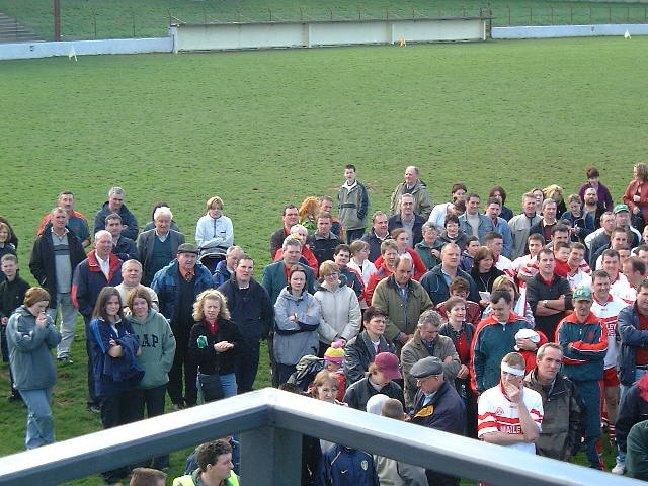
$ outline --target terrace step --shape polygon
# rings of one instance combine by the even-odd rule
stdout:
[[[5,43],[19,43],[44,42],[44,39],[38,37],[35,33],[24,26],[18,23],[16,19],[4,13],[0,12],[0,44]]]

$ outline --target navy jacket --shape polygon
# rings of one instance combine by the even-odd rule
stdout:
[[[648,348],[648,331],[640,330],[638,311],[635,304],[627,307],[619,312],[618,323],[618,331],[621,337],[621,346],[618,359],[619,377],[622,384],[628,386],[632,386],[635,381],[635,371],[636,367],[635,356],[635,348]]]
[[[241,291],[235,278],[232,278],[219,287],[218,289],[227,299],[232,321],[235,322],[242,336],[247,339],[258,340],[267,337],[274,324],[274,309],[270,302],[269,296],[263,287],[252,278],[247,291]]]
[[[420,279],[420,283],[427,292],[435,306],[448,300],[450,296],[449,291],[449,287],[443,274],[441,268],[441,263],[424,274]],[[478,303],[481,299],[475,282],[472,276],[459,268],[456,275],[466,279],[470,285],[470,292],[467,300]]]
[[[466,411],[464,401],[459,395],[454,386],[445,380],[427,405],[422,405],[425,397],[424,393],[419,389],[414,398],[414,408],[411,414],[411,422],[419,425],[457,434],[463,434],[466,426]]]

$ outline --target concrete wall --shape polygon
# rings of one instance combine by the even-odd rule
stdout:
[[[627,29],[631,35],[648,35],[648,24],[595,24],[593,25],[565,25],[543,26],[524,26],[492,27],[492,37],[503,39],[530,38],[578,37],[587,36],[623,36]]]
[[[87,55],[116,54],[163,53],[172,53],[173,41],[171,37],[162,37],[160,38],[123,39],[108,39],[86,40],[67,42],[48,42],[13,44],[6,44],[0,45],[0,60],[43,58],[49,57],[68,56],[73,50],[78,56]]]
[[[450,18],[448,19],[412,19],[390,20],[340,21],[225,23],[203,24],[180,24],[171,26],[171,34],[174,39],[174,52],[304,47],[385,44],[397,43],[402,36],[407,42],[421,42],[483,40],[485,36],[485,21],[479,18]]]

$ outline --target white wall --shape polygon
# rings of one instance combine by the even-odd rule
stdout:
[[[503,39],[528,38],[578,37],[581,36],[623,36],[627,29],[631,35],[644,35],[648,34],[648,24],[595,24],[591,25],[566,25],[544,26],[524,26],[492,27],[492,37]]]
[[[450,19],[412,19],[340,21],[226,23],[202,24],[180,24],[171,26],[171,34],[174,39],[174,52],[251,49],[380,44],[394,44],[402,37],[408,42],[485,40],[485,21],[479,18],[452,18]]]
[[[9,44],[0,44],[0,60],[41,58],[63,56],[68,56],[73,49],[77,56],[88,55],[115,54],[166,53],[172,52],[173,42],[171,37],[163,37],[159,38],[123,39],[108,39],[86,40],[67,42],[52,42]]]

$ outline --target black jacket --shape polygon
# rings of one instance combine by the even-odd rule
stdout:
[[[212,334],[204,321],[198,322],[192,326],[190,333],[188,348],[190,356],[198,366],[200,373],[210,375],[218,374],[221,375],[226,375],[234,372],[238,349],[241,345],[241,336],[236,326],[232,321],[221,319],[220,318],[216,334]],[[228,341],[235,346],[231,349],[220,353],[215,350],[214,344],[223,341]],[[198,336],[205,336],[207,339],[207,346],[200,348],[198,346]]]
[[[45,233],[34,241],[29,263],[29,267],[32,274],[40,286],[49,292],[52,300],[51,307],[56,307],[57,283],[54,249],[51,232],[45,232]],[[69,253],[71,265],[70,282],[72,285],[72,279],[76,266],[82,261],[86,259],[86,254],[83,248],[82,243],[72,232],[67,232],[68,237]]]
[[[270,302],[268,295],[264,288],[255,279],[251,278],[248,291],[241,291],[235,278],[235,276],[221,285],[218,290],[227,298],[228,306],[232,319],[236,324],[241,335],[246,339],[257,340],[267,337],[274,324],[274,309]]]

